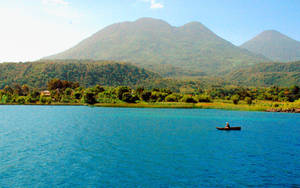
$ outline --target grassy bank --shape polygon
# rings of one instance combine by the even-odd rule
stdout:
[[[214,101],[216,102],[206,103],[198,103],[194,104],[188,103],[173,103],[175,102],[170,103],[166,102],[158,103],[139,103],[135,104],[125,103],[118,103],[114,104],[104,103],[98,103],[93,106],[104,107],[114,107],[135,108],[190,108],[211,109],[235,110],[242,111],[270,111],[283,112],[287,111],[288,112],[293,110],[291,109],[300,109],[300,103],[289,103],[285,102],[285,103],[274,102],[260,101],[254,104],[249,105],[244,103],[238,104],[233,104],[227,101]]]
[[[134,104],[130,103],[117,103],[113,104],[109,103],[98,103],[93,106],[102,107],[116,107],[133,108],[196,108],[196,106],[195,104],[183,103],[138,103]]]
[[[193,108],[206,109],[220,109],[224,110],[247,111],[258,111],[281,112],[296,112],[300,113],[300,102],[279,102],[261,101],[257,101],[251,105],[244,103],[234,104],[230,101],[222,100],[218,100],[220,101],[216,101],[208,103],[194,103],[172,102],[167,102],[145,103],[146,102],[140,103],[123,103],[125,102],[117,103],[97,103],[90,106],[99,107],[108,107],[131,108],[168,108],[189,109]],[[47,104],[43,103],[26,103],[21,105],[44,105],[63,106],[85,106],[88,104],[80,103],[59,103],[51,103]],[[1,105],[19,105],[21,104],[15,103],[8,104],[0,104]]]

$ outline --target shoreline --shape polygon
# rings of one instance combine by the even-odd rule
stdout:
[[[217,109],[221,110],[244,111],[249,111],[266,112],[289,113],[300,113],[300,107],[294,108],[283,109],[281,108],[273,108],[269,106],[265,106],[257,104],[248,105],[246,104],[236,104],[238,105],[227,103],[217,102],[213,102],[211,103],[194,103],[196,104],[190,103],[97,103],[93,105],[84,104],[78,103],[55,103],[47,104],[35,103],[19,104],[15,103],[11,104],[0,104],[0,106],[11,105],[38,106],[83,106],[100,107],[104,107],[127,108],[150,108],[171,109]]]
[[[108,104],[102,103],[104,104],[96,104],[92,106],[99,107],[109,107],[130,108],[160,108],[173,109],[171,108],[178,109],[217,109],[222,110],[243,111],[247,111],[268,112],[275,112],[280,113],[278,112],[285,113],[300,113],[300,107],[295,109],[283,109],[275,108],[263,107],[259,105],[250,105],[238,104],[238,105],[223,103],[204,103],[188,104],[190,103],[183,104],[179,103],[171,104],[160,104],[162,103],[156,104],[121,104],[123,103],[117,104]]]

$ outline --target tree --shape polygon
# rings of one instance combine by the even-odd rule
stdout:
[[[291,87],[290,90],[292,94],[299,94],[300,90],[299,86],[295,85]]]
[[[141,95],[141,99],[146,102],[149,102],[151,96],[151,92],[145,91],[147,92],[144,91]]]
[[[171,89],[167,88],[163,88],[165,89],[161,89],[161,92],[166,93],[169,95],[173,93],[172,92]]]
[[[10,98],[6,95],[2,95],[0,103],[3,104],[8,104],[6,103],[10,102]]]
[[[35,98],[40,96],[40,92],[36,89],[34,89],[34,90],[30,92],[30,95]]]
[[[199,96],[198,97],[198,102],[211,102],[211,100],[209,96],[204,94],[203,94]]]
[[[240,99],[239,95],[234,95],[231,97],[231,101],[232,100],[234,104],[238,104]]]
[[[10,86],[6,85],[4,88],[4,92],[7,94],[13,94],[13,90]]]
[[[250,105],[252,104],[252,99],[250,97],[246,97],[245,100],[249,106]]]
[[[69,88],[74,89],[78,87],[79,87],[79,83],[78,82],[74,82],[63,80],[61,81],[62,85],[62,89],[64,89]]]
[[[51,90],[57,90],[55,89],[62,90],[66,90],[64,89],[69,88],[74,89],[79,87],[79,83],[78,82],[74,82],[63,80],[61,80],[56,78],[51,80],[50,80],[47,85],[48,89]]]
[[[174,94],[170,94],[172,95],[168,95],[165,99],[166,102],[178,102],[178,99],[176,95]]]
[[[64,92],[66,94],[64,95],[70,96],[72,93],[73,92],[71,88],[66,88]]]
[[[140,96],[141,96],[141,95],[144,91],[145,89],[142,87],[138,87],[136,90],[136,94]]]
[[[94,88],[95,93],[97,94],[105,91],[105,90],[102,86],[98,85],[97,84]]]
[[[289,101],[293,102],[294,101],[298,99],[299,99],[300,95],[300,88],[297,86],[295,85],[291,87],[290,90],[290,94],[288,95]]]
[[[154,91],[151,93],[150,100],[152,102],[160,102],[165,101],[165,99],[168,95],[168,93],[164,93],[159,91]]]
[[[135,103],[139,98],[130,94],[131,93],[125,92],[127,93],[123,93],[122,97],[122,101],[129,103]]]
[[[74,98],[78,100],[82,98],[82,96],[81,92],[78,92],[78,91],[74,93]]]
[[[26,97],[22,96],[18,96],[20,97],[17,97],[16,102],[19,104],[25,104],[26,100]]]
[[[198,88],[197,92],[200,94],[203,94],[204,92],[204,90],[202,88]]]
[[[71,98],[70,100],[69,96],[62,96],[60,102],[64,103],[68,103],[71,102]]]
[[[28,95],[30,90],[28,86],[29,85],[24,84],[22,87],[22,89],[23,95],[27,96]]]
[[[183,102],[190,103],[197,103],[197,102],[192,96],[187,95],[183,96],[184,97],[180,100]]]
[[[62,81],[58,79],[54,78],[56,79],[52,79],[52,80],[48,82],[48,89],[50,90],[61,89],[63,86]]]
[[[21,96],[23,95],[22,89],[20,85],[19,84],[15,84],[14,87],[13,93],[16,95]]]
[[[153,88],[152,91],[155,92],[159,92],[161,90],[158,88]]]
[[[27,97],[26,95],[25,102],[26,103],[35,103],[40,100],[38,99],[40,98],[34,98],[30,95],[28,95]]]
[[[124,86],[120,86],[115,89],[116,96],[117,94],[118,99],[122,100],[123,94],[124,93],[131,93],[131,88]]]
[[[88,90],[84,93],[84,102],[88,104],[95,104],[96,102],[95,93]]]
[[[52,99],[53,98],[49,97],[40,96],[40,102],[43,104],[51,104],[52,100]]]

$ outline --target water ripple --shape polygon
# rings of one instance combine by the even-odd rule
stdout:
[[[0,123],[0,187],[225,187],[300,187],[300,164],[298,159],[300,158],[299,131],[300,117],[295,115],[252,112],[239,112],[212,110],[186,109],[134,109],[71,107],[17,106],[0,106]],[[215,126],[223,123],[229,121],[236,125],[243,125],[243,130],[238,132],[224,132],[215,130]]]

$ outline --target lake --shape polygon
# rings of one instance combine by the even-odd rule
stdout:
[[[0,106],[0,187],[221,187],[225,185],[237,187],[247,186],[262,187],[279,186],[300,187],[300,114],[230,111],[193,109],[157,109],[113,108],[97,108],[77,106]],[[242,126],[242,131],[217,131],[215,126],[224,126],[226,121],[230,122],[232,126]]]

